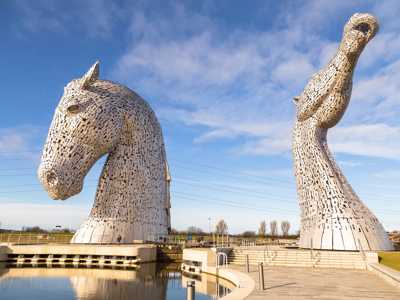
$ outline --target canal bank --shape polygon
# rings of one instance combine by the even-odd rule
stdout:
[[[155,245],[148,244],[116,245],[80,244],[45,244],[23,245],[8,244],[0,246],[0,262],[5,262],[18,265],[21,264],[30,265],[40,264],[59,265],[100,265],[98,266],[111,265],[130,266],[142,263],[155,262],[157,259],[157,249]]]

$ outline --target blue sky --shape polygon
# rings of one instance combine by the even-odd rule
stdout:
[[[389,231],[400,227],[399,179],[400,151],[399,93],[400,89],[400,5],[397,1],[250,1],[205,1],[113,1],[36,1],[0,1],[0,30],[2,38],[0,45],[1,118],[0,129],[0,221],[7,229],[35,224],[52,229],[56,224],[75,229],[88,214],[93,201],[97,178],[104,160],[99,161],[87,177],[83,193],[63,202],[54,202],[44,192],[35,175],[41,149],[55,108],[67,82],[84,74],[94,61],[101,60],[101,78],[121,82],[137,92],[152,105],[162,124],[173,181],[172,192],[172,226],[180,230],[194,224],[206,230],[221,218],[225,219],[232,233],[256,229],[262,220],[290,220],[293,232],[298,229],[299,217],[290,152],[291,132],[294,116],[292,97],[300,94],[310,76],[328,62],[335,52],[345,23],[354,12],[370,12],[378,17],[381,27],[377,36],[367,47],[361,57],[355,73],[352,101],[341,123],[329,132],[329,143],[339,163],[361,199],[370,207]]]

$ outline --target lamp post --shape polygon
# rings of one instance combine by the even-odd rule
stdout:
[[[211,217],[208,217],[208,221],[209,225],[208,223],[209,227],[209,237],[211,240],[211,234],[212,236],[211,229]]]

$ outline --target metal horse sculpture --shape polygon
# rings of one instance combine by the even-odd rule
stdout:
[[[99,64],[97,61],[82,78],[73,80],[65,87],[63,95],[56,109],[43,152],[38,174],[40,181],[53,199],[65,199],[79,193],[82,189],[84,177],[93,165],[102,155],[109,154],[100,177],[94,205],[88,218],[74,235],[71,243],[130,243],[134,240],[155,240],[166,234],[170,226],[170,201],[169,188],[170,180],[161,127],[152,109],[140,96],[127,88],[111,81],[99,80]]]
[[[377,20],[369,14],[355,14],[350,19],[344,29],[343,37],[338,50],[334,57],[325,68],[313,76],[300,96],[295,98],[297,110],[297,118],[294,129],[293,142],[293,152],[299,202],[301,210],[301,216],[300,247],[305,248],[347,250],[389,250],[393,247],[383,227],[374,215],[359,199],[337,165],[328,148],[327,141],[327,130],[338,123],[344,114],[351,96],[353,71],[360,55],[365,46],[374,36],[378,30]]]

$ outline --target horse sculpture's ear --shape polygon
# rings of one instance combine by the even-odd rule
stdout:
[[[297,105],[300,98],[300,96],[296,96],[292,98],[294,99],[293,100],[296,105]]]
[[[99,61],[96,61],[83,77],[81,79],[81,86],[84,90],[85,89],[91,85],[93,83],[99,78]]]

